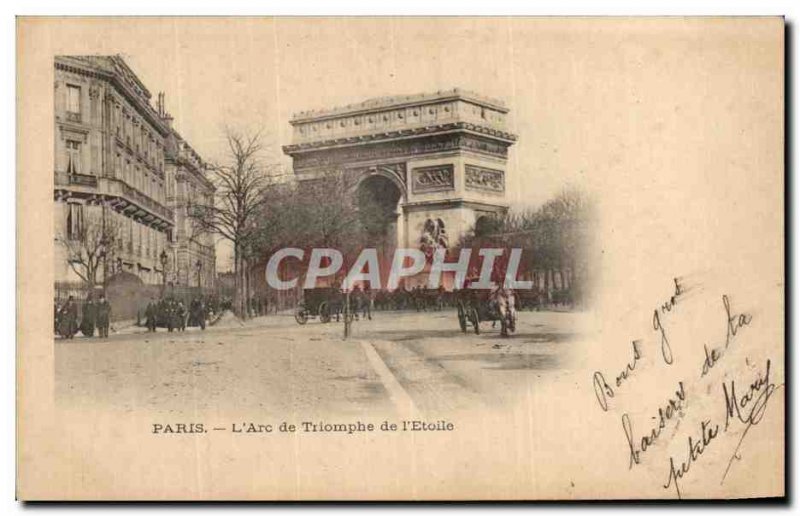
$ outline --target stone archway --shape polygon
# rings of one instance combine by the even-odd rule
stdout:
[[[366,235],[368,247],[373,247],[379,250],[379,255],[392,256],[399,240],[400,230],[400,206],[405,194],[394,179],[380,173],[372,173],[364,176],[359,182],[356,189],[356,201],[359,213],[359,218]]]
[[[478,238],[484,238],[494,236],[499,231],[501,223],[500,220],[496,214],[485,214],[477,216],[474,226],[474,236]]]
[[[323,177],[332,170],[345,170],[359,187],[369,194],[365,197],[385,202],[387,216],[396,198],[387,199],[379,194],[381,184],[396,195],[400,192],[396,221],[394,246],[417,247],[423,231],[440,235],[444,224],[451,243],[457,241],[470,230],[470,225],[481,212],[505,212],[506,168],[509,149],[518,137],[507,131],[506,116],[508,109],[502,102],[459,89],[430,93],[371,99],[354,105],[295,114],[290,122],[293,127],[292,144],[283,146],[283,151],[291,157],[293,170],[299,179],[306,180]],[[426,231],[429,218],[440,230]],[[382,229],[392,229],[385,220]],[[382,232],[374,227],[376,235]]]

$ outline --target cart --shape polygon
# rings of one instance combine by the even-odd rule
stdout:
[[[338,289],[326,287],[326,288],[303,289],[303,299],[298,303],[294,314],[297,323],[302,325],[307,323],[310,318],[318,317],[321,323],[328,323],[335,317],[338,322],[344,310],[346,295]],[[353,317],[352,302],[351,300],[351,308],[346,315],[351,318]]]
[[[500,306],[500,302],[494,299],[488,292],[473,290],[461,290],[457,295],[457,313],[459,324],[462,332],[466,333],[471,325],[475,334],[480,334],[480,322],[501,322],[501,336],[506,337],[509,333],[515,331],[516,314],[513,309],[507,310],[504,317]]]

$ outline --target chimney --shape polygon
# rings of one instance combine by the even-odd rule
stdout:
[[[157,110],[158,114],[167,125],[172,130],[173,117],[166,112],[165,103],[165,92],[159,92],[158,95],[157,106]]]

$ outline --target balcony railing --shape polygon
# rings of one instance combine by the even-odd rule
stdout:
[[[96,187],[98,183],[96,176],[92,175],[82,174],[78,174],[74,173],[72,174],[68,174],[69,184],[74,185]]]
[[[130,202],[137,205],[164,220],[173,223],[174,221],[173,211],[168,208],[157,201],[145,195],[131,187],[119,179],[83,174],[68,174],[64,172],[55,171],[55,184],[58,186],[80,186],[97,187],[96,193],[118,197],[126,199]]]
[[[70,122],[81,123],[82,121],[81,113],[77,112],[73,112],[67,111],[66,114],[66,120]]]
[[[116,179],[108,178],[101,178],[105,185],[105,192],[114,195],[124,197],[154,214],[165,220],[172,221],[173,217],[172,212],[164,206],[126,184]]]

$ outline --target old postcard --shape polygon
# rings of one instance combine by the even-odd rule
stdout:
[[[723,499],[781,497],[785,494],[784,187],[784,20],[763,18],[23,18],[17,22],[18,185],[17,498],[24,500],[474,500]]]

